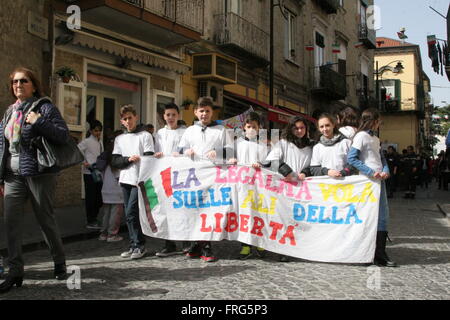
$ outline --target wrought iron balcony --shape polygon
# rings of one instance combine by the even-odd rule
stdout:
[[[245,61],[250,66],[266,66],[269,62],[269,34],[264,31],[235,13],[214,15],[216,23],[215,28],[215,42],[220,48],[229,54]]]
[[[363,42],[364,45],[369,49],[375,49],[376,47],[376,31],[369,28],[368,28],[367,24],[360,24],[359,27],[359,41]]]
[[[331,100],[343,100],[347,95],[346,77],[343,75],[333,70],[331,66],[327,65],[314,68],[313,82],[312,86],[311,93],[318,96],[326,97]]]
[[[201,36],[203,32],[204,10],[204,0],[98,0],[94,1],[90,0],[79,0],[75,3],[82,9],[82,19],[87,22],[97,25],[111,31],[164,47],[179,45],[201,40]]]
[[[316,3],[328,14],[336,14],[340,4],[339,0],[316,0]]]
[[[400,101],[398,99],[395,99],[391,100],[386,100],[384,103],[384,111],[387,112],[396,112],[401,111],[400,105]]]
[[[166,19],[199,33],[203,33],[203,22],[204,0],[123,0],[129,2],[143,2],[143,8],[148,11],[156,14]]]

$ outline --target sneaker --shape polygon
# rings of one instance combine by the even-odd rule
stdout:
[[[206,262],[216,262],[217,260],[213,253],[210,245],[205,245],[202,250],[200,258],[204,260]]]
[[[200,257],[201,253],[201,248],[198,242],[192,242],[190,247],[189,248],[187,254],[186,252],[186,257],[191,258],[191,259]]]
[[[118,235],[113,235],[115,236],[108,236],[106,241],[109,242],[118,242],[123,240],[124,238]]]
[[[100,234],[98,240],[101,241],[106,241],[108,237],[106,235],[102,234]]]
[[[189,241],[183,241],[182,244],[183,249],[182,250],[183,254],[187,254],[189,251],[191,244]]]
[[[176,247],[171,247],[167,246],[163,248],[163,249],[156,253],[156,256],[161,257],[166,257],[178,254],[179,253],[176,249]]]
[[[131,259],[139,259],[145,256],[146,252],[145,248],[135,248],[132,254],[131,255]]]
[[[86,226],[87,229],[94,230],[101,230],[101,226],[97,225],[99,224],[95,222],[93,223],[88,223]]]
[[[247,259],[252,256],[251,249],[251,247],[246,245],[243,245],[241,248],[240,254],[239,255],[239,259],[243,260]]]
[[[128,251],[124,252],[120,255],[123,258],[130,258],[132,255],[134,251],[131,247]]]
[[[266,252],[265,249],[258,247],[256,249],[256,253],[259,259],[260,258],[264,258],[266,256]]]

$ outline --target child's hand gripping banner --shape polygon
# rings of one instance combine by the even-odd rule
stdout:
[[[281,254],[314,261],[350,263],[371,263],[374,256],[379,204],[380,184],[363,176],[351,176],[344,179],[334,179],[326,177],[309,178],[303,182],[287,182],[278,174],[265,169],[258,170],[245,166],[216,166],[208,161],[195,162],[185,157],[165,157],[161,159],[142,157],[138,189],[139,193],[140,220],[143,232],[148,236],[172,240],[193,240],[218,241],[224,239],[235,240]]]

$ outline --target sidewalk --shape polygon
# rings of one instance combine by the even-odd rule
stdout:
[[[208,264],[199,259],[186,259],[182,254],[160,259],[149,252],[160,249],[164,242],[160,239],[147,238],[146,248],[149,253],[145,258],[138,260],[123,259],[119,256],[127,247],[127,240],[115,243],[105,243],[93,238],[82,239],[86,234],[83,212],[74,208],[58,214],[64,235],[82,233],[80,241],[64,242],[68,266],[79,269],[81,286],[79,290],[69,288],[68,284],[52,279],[53,265],[47,248],[30,251],[24,255],[26,261],[24,286],[0,296],[0,300],[56,299],[73,300],[120,299],[147,300],[272,300],[309,300],[313,299],[364,300],[450,300],[450,220],[446,218],[436,205],[448,208],[450,200],[450,192],[437,190],[434,183],[428,190],[418,187],[416,200],[404,199],[400,191],[390,201],[390,218],[389,235],[393,242],[388,243],[387,252],[391,258],[399,264],[399,268],[381,268],[374,266],[323,263],[294,259],[289,263],[280,263],[276,254],[268,251],[265,259],[251,258],[243,261],[238,259],[240,244],[234,241],[213,242],[213,248],[219,259],[216,263]]]
[[[98,231],[86,229],[86,216],[84,207],[65,207],[61,208],[55,208],[55,214],[62,238],[66,241],[80,240],[87,239],[98,235]],[[27,211],[25,214],[24,229],[23,241],[24,251],[32,250],[35,248],[39,248],[45,242],[39,226],[32,211]],[[4,250],[6,247],[6,241],[4,221],[3,216],[0,219],[0,250]]]

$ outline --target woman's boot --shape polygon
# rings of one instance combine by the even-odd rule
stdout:
[[[397,267],[397,264],[393,261],[391,261],[386,252],[386,247],[387,231],[378,231],[377,233],[375,254],[374,263],[375,264],[379,266],[393,267]]]

